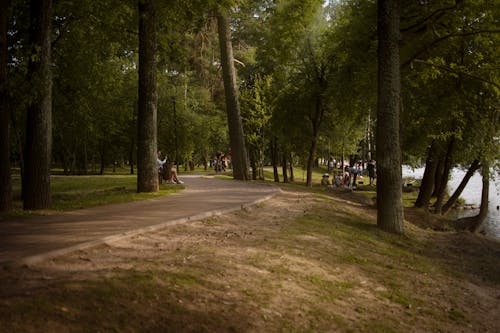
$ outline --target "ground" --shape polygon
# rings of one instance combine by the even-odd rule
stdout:
[[[484,332],[499,332],[500,322],[500,244],[472,234],[437,231],[407,222],[405,237],[381,232],[376,226],[374,208],[362,200],[354,200],[353,194],[339,193],[312,194],[288,189],[265,203],[226,215],[167,228],[159,232],[149,233],[64,256],[29,267],[4,266],[0,273],[0,332],[86,332],[90,331],[111,332],[161,331],[182,332]],[[408,219],[421,222],[426,217],[417,211],[408,211]]]

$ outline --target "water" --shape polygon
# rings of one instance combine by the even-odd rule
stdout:
[[[499,175],[492,175],[490,179],[488,216],[483,225],[484,231],[488,237],[496,239],[500,241],[500,212],[497,208],[500,204],[500,182]],[[482,184],[482,177],[477,171],[470,180],[461,195],[461,198],[464,199],[467,204],[474,204],[479,206],[481,200]],[[466,173],[467,172],[459,168],[454,168],[451,173],[451,178],[448,184],[449,194],[453,193],[460,183]],[[407,166],[403,166],[403,178],[410,177],[417,179],[423,178],[424,168],[419,168],[413,169]],[[468,210],[463,212],[462,216],[469,215],[474,215],[478,213],[478,210]]]

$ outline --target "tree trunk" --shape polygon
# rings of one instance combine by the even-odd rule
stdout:
[[[446,154],[444,162],[444,167],[440,183],[440,187],[437,193],[437,199],[435,205],[435,213],[440,215],[447,187],[449,175],[452,167],[452,156],[454,148],[455,142],[455,138],[456,137],[452,136],[448,145]]]
[[[456,202],[472,176],[474,175],[475,171],[479,169],[480,165],[478,159],[474,160],[461,182],[453,194],[443,206],[441,210],[441,214],[446,214],[449,210]]]
[[[377,121],[376,141],[377,145],[377,225],[384,230],[400,234],[404,234],[403,215],[402,190],[401,157],[399,126],[401,88],[400,63],[399,50],[400,30],[399,26],[400,20],[400,0],[378,0],[378,88]]]
[[[130,173],[132,176],[134,173],[134,161],[133,156],[134,158],[134,147],[135,145],[133,137],[131,140],[129,154]]]
[[[8,95],[7,86],[7,51],[7,27],[8,23],[7,16],[7,12],[9,4],[7,0],[0,0],[0,211],[4,212],[12,210],[12,188],[11,177],[10,154],[10,121],[11,115],[7,100]]]
[[[240,180],[249,180],[247,153],[245,147],[244,135],[240,111],[240,106],[238,96],[238,92],[236,80],[236,76],[231,38],[231,33],[227,16],[227,13],[222,13],[221,9],[217,13],[218,34],[221,53],[221,63],[223,75],[224,87],[226,102],[226,109],[228,120],[228,125],[231,149],[233,156],[232,160],[233,168],[233,178]]]
[[[314,132],[313,136],[309,150],[308,161],[307,160],[306,181],[306,186],[308,187],[312,187],[312,170],[314,165],[317,142],[317,137],[315,133]]]
[[[273,167],[274,182],[280,183],[279,182],[278,163],[278,158],[277,143],[277,139],[278,138],[274,137],[271,144],[272,163]]]
[[[290,182],[294,182],[295,180],[294,174],[293,157],[293,153],[290,153]]]
[[[288,163],[287,158],[287,154],[285,149],[283,149],[282,158],[282,165],[283,181],[284,183],[288,183],[289,182],[288,178],[287,169]]]
[[[442,181],[443,177],[444,167],[445,163],[444,162],[445,160],[442,155],[444,153],[440,150],[438,153],[437,158],[437,163],[436,167],[434,185],[434,189],[432,195],[432,197],[437,197],[442,185],[441,181]]]
[[[257,154],[254,149],[250,149],[250,161],[252,172],[252,180],[257,180],[258,171],[257,162]]]
[[[427,210],[429,205],[432,194],[434,189],[436,169],[438,164],[436,155],[437,151],[436,143],[433,141],[427,153],[426,165],[419,192],[417,199],[415,203],[415,207],[423,207]]]
[[[157,94],[156,71],[157,31],[156,17],[155,0],[139,0],[139,87],[138,120],[137,175],[137,192],[156,192],[159,190],[157,165],[156,161],[157,155]]]
[[[489,207],[489,164],[486,160],[482,162],[482,190],[481,203],[480,210],[478,215],[459,219],[455,221],[456,229],[467,230],[474,232],[478,232],[487,216]]]
[[[99,174],[102,175],[104,174],[105,168],[105,155],[104,146],[101,141],[100,159],[100,169]]]
[[[51,62],[51,34],[52,0],[32,0],[30,4],[31,21],[29,38],[31,49],[28,67],[28,75],[32,88],[32,95],[27,111],[27,121],[25,155],[25,166],[23,182],[23,197],[24,201],[23,208],[29,210],[49,208],[51,204],[50,183],[50,170],[52,139],[52,85]]]
[[[313,167],[317,164],[316,154],[318,135],[319,137],[319,128],[322,121],[324,111],[323,109],[322,100],[321,96],[317,96],[316,100],[314,116],[310,118],[312,126],[312,135],[311,142],[307,164],[306,186],[312,187],[312,171]],[[324,87],[322,78],[318,78],[319,84],[322,89]]]

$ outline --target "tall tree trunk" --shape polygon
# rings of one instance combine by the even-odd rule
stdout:
[[[252,172],[252,180],[256,180],[257,178],[258,173],[257,160],[257,154],[255,150],[254,149],[250,149],[250,161]]]
[[[479,168],[480,167],[479,160],[475,159],[477,160],[474,160],[461,182],[453,194],[443,206],[441,210],[441,214],[446,214],[456,202],[460,196],[470,179]]]
[[[487,216],[489,207],[489,163],[485,160],[482,164],[482,192],[480,209],[479,213],[476,217],[475,223],[472,225],[471,230],[473,232],[478,232],[480,229]]]
[[[315,160],[315,156],[317,144],[317,136],[314,132],[309,149],[309,153],[307,162],[306,179],[306,186],[311,187],[312,187],[312,171],[314,164]]]
[[[290,167],[289,165],[290,171],[290,182],[294,182],[295,180],[294,174],[293,157],[293,153],[290,153]]]
[[[455,138],[456,137],[452,136],[447,147],[447,150],[444,162],[444,167],[440,183],[440,187],[437,193],[437,199],[435,205],[435,214],[441,214],[442,204],[443,206],[444,197],[447,188],[449,175],[452,167],[452,158],[455,142]]]
[[[50,170],[52,139],[52,91],[51,56],[51,34],[52,0],[32,0],[30,4],[30,11],[31,19],[29,39],[31,48],[31,54],[28,66],[28,74],[32,89],[33,95],[27,109],[27,121],[25,155],[25,166],[23,182],[23,188],[24,209],[28,210],[49,208],[51,204],[50,183]]]
[[[217,16],[218,34],[221,53],[221,63],[223,75],[224,86],[226,101],[226,112],[227,112],[230,143],[233,156],[232,160],[233,166],[233,178],[241,180],[249,180],[248,160],[245,145],[243,127],[240,112],[240,108],[234,63],[234,59],[231,38],[231,33],[228,20],[227,13],[223,13],[222,10],[217,10]]]
[[[377,225],[384,230],[400,234],[404,234],[402,192],[401,156],[399,130],[399,122],[401,103],[401,85],[399,49],[400,31],[400,0],[378,0],[378,93],[376,142],[377,146]]]
[[[271,144],[271,148],[272,160],[273,170],[274,182],[280,183],[279,182],[278,163],[278,155],[277,142],[277,138],[275,137],[273,137]]]
[[[426,165],[419,192],[417,199],[415,203],[415,207],[424,207],[427,211],[430,201],[434,188],[435,180],[435,176],[438,163],[436,153],[437,155],[437,145],[435,141],[433,141],[427,152]]]
[[[130,143],[129,154],[130,173],[132,176],[134,173],[134,145],[135,147],[134,139],[132,138]]]
[[[287,158],[287,154],[285,149],[283,149],[282,158],[282,165],[283,181],[284,183],[288,183],[289,181],[287,171],[288,163]]]
[[[157,154],[157,94],[156,71],[157,31],[155,0],[139,0],[139,91],[138,114],[137,171],[138,175],[137,180],[137,192],[155,192],[159,191],[157,164],[156,162]]]
[[[441,155],[445,154],[440,150],[437,157],[437,162],[435,174],[434,187],[432,195],[432,197],[437,197],[442,185],[441,181],[442,182],[445,162],[445,158]]]
[[[100,169],[99,174],[102,175],[104,174],[105,168],[105,152],[103,143],[101,141],[100,158]]]
[[[7,12],[9,4],[9,1],[5,0],[0,0],[0,211],[10,211],[12,208],[12,190],[11,177],[10,154],[10,123],[11,113],[7,101],[8,94],[7,87],[7,51],[8,53],[7,44]]]
[[[316,158],[317,142],[319,134],[319,128],[323,117],[324,111],[322,103],[323,103],[321,96],[317,96],[316,99],[315,107],[313,116],[310,119],[312,126],[312,133],[311,144],[309,150],[309,154],[307,163],[307,167],[306,186],[311,187],[312,185],[312,171],[317,161]],[[320,88],[324,88],[323,79],[318,77]]]

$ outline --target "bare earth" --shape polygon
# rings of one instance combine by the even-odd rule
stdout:
[[[406,223],[407,236],[401,237],[385,233],[375,227],[375,209],[340,193],[322,196],[289,190],[260,205],[218,217],[174,226],[67,255],[29,267],[4,266],[0,272],[0,332],[305,332],[500,332],[500,244],[481,237],[464,233],[438,232]],[[412,210],[407,216],[416,221],[423,217]]]

